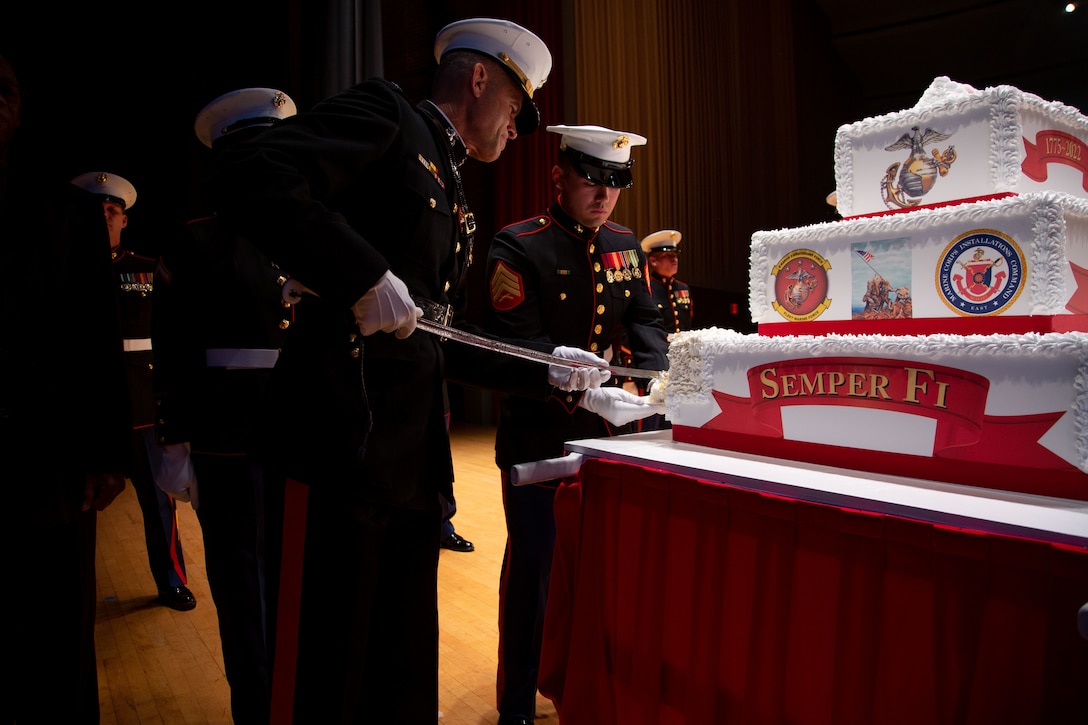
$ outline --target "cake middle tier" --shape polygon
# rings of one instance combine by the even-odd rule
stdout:
[[[837,221],[796,228],[757,232],[752,236],[750,258],[750,311],[762,334],[880,333],[884,334],[1057,332],[1088,329],[1088,200],[1057,192],[1040,192],[989,200]]]

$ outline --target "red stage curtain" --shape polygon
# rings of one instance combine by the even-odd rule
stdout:
[[[814,725],[954,723],[1083,723],[1088,712],[1088,643],[1077,634],[1077,612],[1088,600],[1088,551],[1042,542],[947,528],[912,520],[803,502],[599,459],[585,462],[578,482],[562,486],[555,501],[558,534],[546,625],[540,690],[555,702],[564,725],[703,725],[723,723]]]

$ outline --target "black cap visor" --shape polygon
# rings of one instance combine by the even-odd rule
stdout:
[[[536,105],[527,95],[523,93],[523,103],[520,111],[515,120],[515,123],[518,135],[523,136],[531,133],[539,127],[540,121],[540,114]]]
[[[627,189],[633,185],[633,177],[630,171],[633,159],[623,163],[606,161],[568,147],[561,151],[570,161],[576,172],[584,178],[597,184],[615,188]]]

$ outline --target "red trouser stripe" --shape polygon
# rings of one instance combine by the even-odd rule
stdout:
[[[277,611],[275,657],[273,669],[270,725],[289,725],[293,720],[295,681],[298,651],[298,634],[305,539],[308,486],[288,478],[285,489],[283,531],[283,546]]]

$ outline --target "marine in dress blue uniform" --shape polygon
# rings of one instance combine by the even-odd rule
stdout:
[[[645,237],[641,242],[641,246],[648,259],[651,293],[660,311],[667,331],[671,333],[693,329],[693,303],[690,286],[676,277],[676,259],[680,251],[679,247],[682,237],[680,232],[673,230],[661,230]]]
[[[192,466],[183,476],[161,475],[163,490],[193,504],[202,529],[209,586],[216,606],[226,676],[230,685],[232,718],[235,725],[268,724],[270,713],[273,642],[279,567],[279,533],[283,515],[283,482],[267,472],[253,453],[256,425],[273,369],[294,317],[294,305],[302,298],[302,287],[247,240],[229,232],[214,214],[191,219],[164,250],[164,259],[171,272],[169,282],[155,285],[153,329],[158,442],[176,466]],[[276,88],[253,87],[228,92],[208,103],[195,118],[194,130],[200,142],[217,152],[245,140],[298,111],[291,97]]]
[[[491,305],[487,329],[497,334],[584,348],[603,355],[619,343],[621,330],[627,334],[635,367],[658,371],[667,369],[667,340],[660,314],[649,293],[645,258],[632,230],[605,219],[594,227],[573,218],[562,184],[592,184],[597,191],[617,190],[631,186],[631,147],[647,142],[644,137],[596,126],[549,126],[547,130],[562,135],[558,164],[551,172],[561,194],[546,212],[503,228],[492,242],[486,263]],[[506,396],[502,402],[496,437],[496,462],[502,473],[508,539],[501,576],[499,611],[500,643],[496,699],[502,723],[531,723],[535,710],[541,641],[555,534],[553,504],[556,481],[516,487],[509,484],[509,472],[515,464],[563,456],[567,440],[608,436],[620,430],[579,405],[582,393],[557,391],[545,401]]]
[[[660,312],[667,331],[671,333],[693,329],[693,302],[690,286],[677,278],[679,247],[682,237],[681,232],[674,230],[661,230],[642,238],[641,247],[647,255],[651,293]],[[671,424],[663,415],[659,414],[640,421],[639,431],[659,430],[671,428]],[[641,390],[646,381],[633,381]]]
[[[155,485],[152,460],[159,458],[154,433],[153,358],[151,335],[152,315],[152,294],[155,283],[167,273],[160,259],[144,256],[122,246],[119,229],[111,234],[111,257],[120,293],[121,324],[128,379],[132,424],[132,463],[131,478],[141,510],[149,565],[158,591],[157,602],[182,612],[196,607],[196,600],[187,586],[187,575],[174,500]],[[127,225],[127,215],[136,202],[136,190],[128,180],[116,174],[93,170],[73,178],[71,183],[99,197],[107,214],[121,212],[120,227]]]
[[[303,560],[292,678],[285,672],[285,627],[277,632],[273,715],[294,714],[295,722],[437,723],[437,570],[440,530],[439,492],[452,497],[453,466],[446,423],[446,378],[545,398],[552,390],[542,366],[480,350],[414,330],[416,318],[394,317],[362,335],[359,309],[381,289],[402,309],[406,298],[392,280],[399,281],[427,316],[460,325],[465,273],[470,262],[475,225],[460,182],[460,166],[471,149],[485,162],[496,159],[513,125],[484,156],[481,131],[466,112],[496,113],[475,105],[500,93],[522,99],[520,107],[500,106],[521,133],[535,130],[540,118],[531,98],[551,69],[551,55],[540,39],[515,23],[476,18],[448,25],[436,36],[435,57],[440,60],[434,101],[411,102],[395,84],[379,79],[367,80],[269,128],[250,142],[225,150],[210,181],[220,215],[312,292],[300,303],[273,372],[261,434],[264,459],[306,490],[299,503],[288,511],[305,516],[303,535],[285,538],[284,554]],[[286,691],[294,699],[278,711],[275,698]],[[462,118],[458,129],[440,105]],[[286,623],[284,599],[278,617]]]

